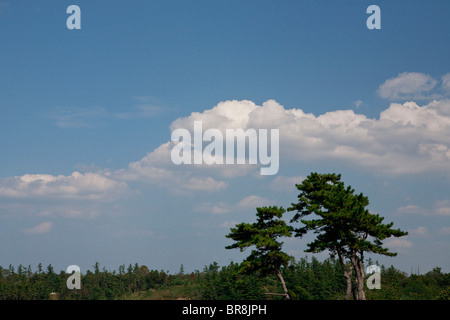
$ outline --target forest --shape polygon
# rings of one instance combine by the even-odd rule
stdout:
[[[127,299],[138,300],[149,299],[236,300],[265,300],[284,299],[279,281],[275,275],[247,274],[240,272],[241,264],[233,262],[221,267],[215,262],[195,272],[185,273],[183,264],[175,275],[163,270],[150,270],[146,265],[121,265],[118,270],[109,271],[96,262],[91,270],[81,275],[81,288],[69,290],[65,284],[70,275],[64,271],[56,272],[50,264],[44,269],[40,263],[34,272],[30,266],[24,266],[0,268],[0,300],[122,300]],[[320,262],[316,257],[305,257],[297,260],[293,259],[282,271],[290,296],[292,300],[345,300],[346,284],[338,259],[328,258]],[[392,266],[388,267],[381,265],[381,289],[366,290],[366,299],[371,300],[450,300],[450,273],[443,273],[438,266],[424,274],[408,274]],[[374,264],[371,260],[367,264]]]

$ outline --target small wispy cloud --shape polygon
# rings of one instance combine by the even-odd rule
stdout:
[[[447,73],[447,74],[443,76],[441,80],[442,82],[442,87],[444,91],[445,89],[445,91],[450,93],[450,73]]]
[[[418,100],[428,100],[441,98],[450,92],[450,74],[448,73],[441,78],[441,87],[438,86],[439,81],[427,74],[416,72],[404,72],[395,77],[391,78],[387,80],[379,86],[378,93],[382,98],[385,98],[391,100],[403,100],[403,101],[411,99]]]
[[[154,118],[159,117],[166,113],[175,110],[172,108],[167,106],[163,106],[163,103],[158,102],[155,98],[147,96],[137,96],[132,98],[136,104],[135,106],[124,111],[118,112],[114,112],[113,115],[115,118],[124,120],[131,119],[143,119]]]
[[[209,177],[204,178],[202,177],[194,177],[189,179],[186,185],[185,189],[196,191],[213,192],[221,190],[227,188],[228,184],[223,181],[219,181],[214,179],[215,178]]]
[[[295,185],[297,184],[301,184],[301,183],[305,178],[302,176],[296,176],[290,177],[279,175],[273,179],[269,186],[272,190],[282,192],[296,192],[297,190]]]
[[[413,243],[406,238],[408,237],[403,237],[401,238],[390,238],[385,241],[385,245],[390,248],[391,248],[404,251],[404,250],[409,249],[413,247]]]
[[[442,216],[450,216],[450,200],[439,200],[441,201],[436,201],[434,205],[435,211],[436,214]]]
[[[220,225],[221,228],[229,229],[230,228],[234,228],[239,222],[232,220],[234,221],[225,221],[222,223]]]
[[[413,237],[420,237],[418,238],[428,237],[429,235],[428,230],[427,228],[423,226],[419,226],[418,228],[407,231],[409,232],[407,233]]]
[[[238,207],[243,208],[254,208],[266,206],[270,205],[271,201],[265,198],[255,195],[251,195],[242,199],[237,205]]]
[[[195,212],[204,213],[210,213],[214,215],[223,214],[231,212],[233,210],[232,206],[229,205],[224,202],[220,202],[215,204],[209,202],[205,202],[200,204],[193,208],[194,213]]]
[[[357,100],[353,102],[353,105],[356,107],[354,108],[359,108],[363,103],[363,101],[361,100]]]
[[[404,206],[397,208],[397,212],[403,214],[422,214],[426,213],[426,210],[423,208],[419,206],[415,205],[407,205],[405,206]]]
[[[113,115],[115,118],[125,120],[131,119],[154,118],[158,117],[164,114],[164,113],[167,109],[164,108],[159,106],[147,104],[143,104],[135,107],[128,111],[120,112],[115,112]]]
[[[450,235],[450,227],[442,227],[438,232],[439,234]]]
[[[107,113],[105,108],[101,107],[96,107],[88,109],[74,108],[62,107],[55,110],[48,114],[48,117],[54,121],[54,125],[61,128],[70,128],[91,127],[95,125],[100,117],[104,117]]]
[[[53,226],[53,223],[51,222],[44,222],[36,226],[22,230],[23,232],[24,233],[32,235],[39,235],[49,233]]]
[[[424,208],[413,204],[404,206],[397,208],[397,212],[401,214],[416,214],[424,216],[450,216],[450,200],[446,199],[447,200],[439,200],[434,202],[430,208]]]
[[[245,197],[238,202],[234,204],[229,204],[222,201],[217,203],[205,202],[198,205],[191,210],[194,212],[198,212],[214,214],[223,214],[235,211],[240,211],[250,209],[256,210],[257,207],[261,207],[270,205],[274,201],[255,195],[251,195],[246,197]]]
[[[55,126],[62,128],[72,128],[93,127],[98,125],[101,121],[128,120],[157,118],[174,109],[170,107],[164,107],[152,102],[151,99],[144,96],[145,97],[134,97],[133,100],[135,105],[119,111],[113,111],[100,106],[86,108],[72,107],[59,107],[55,108],[47,114],[47,117],[53,120]]]

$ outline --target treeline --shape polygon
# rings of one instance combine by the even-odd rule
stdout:
[[[16,268],[10,265],[7,269],[0,267],[0,299],[5,300],[45,300],[52,299],[71,300],[75,299],[90,300],[107,300],[122,299],[126,296],[135,292],[176,284],[174,277],[163,271],[149,270],[147,266],[137,264],[126,267],[121,265],[118,272],[114,271],[108,271],[104,268],[100,271],[100,265],[96,261],[93,271],[88,270],[85,274],[81,274],[81,289],[69,290],[66,283],[70,275],[63,271],[56,273],[51,265],[47,266],[44,272],[41,263],[38,268],[34,273],[31,269],[31,265],[26,268],[20,265]]]
[[[241,264],[232,262],[226,266],[221,267],[215,262],[198,271],[185,274],[182,265],[179,272],[173,275],[164,271],[151,270],[146,266],[137,264],[119,267],[118,272],[101,269],[97,261],[93,270],[81,275],[81,289],[69,290],[65,284],[70,275],[63,271],[56,273],[50,264],[43,270],[41,263],[34,272],[30,266],[26,267],[19,265],[18,267],[0,268],[0,300],[45,300],[50,299],[73,300],[108,300],[133,298],[133,294],[150,290],[167,289],[183,286],[189,288],[189,296],[180,298],[204,300],[251,300],[284,299],[283,291],[276,276],[272,275],[261,276],[257,273],[247,274],[240,272]],[[338,260],[330,258],[320,261],[314,257],[309,259],[305,257],[298,260],[292,260],[287,267],[282,268],[282,272],[292,299],[325,300],[345,300],[346,282]],[[450,274],[442,272],[438,267],[423,275],[407,274],[393,267],[381,267],[381,290],[366,290],[367,299],[403,299],[450,300]]]
[[[273,275],[261,277],[256,274],[246,275],[238,272],[242,266],[236,263],[231,263],[227,266],[221,268],[214,263],[204,268],[202,272],[197,274],[198,298],[211,300],[232,299],[285,299],[283,291],[277,278]],[[313,256],[311,259],[303,258],[297,261],[293,260],[282,271],[291,298],[298,300],[344,300],[346,293],[346,282],[342,272],[341,266],[337,259],[329,258],[321,262]],[[440,268],[435,268],[431,271],[423,275],[407,274],[393,267],[380,266],[381,272],[381,290],[366,290],[367,299],[380,300],[450,300],[450,273],[443,273]],[[356,295],[356,288],[353,288],[353,294]],[[367,265],[374,264],[369,260]]]

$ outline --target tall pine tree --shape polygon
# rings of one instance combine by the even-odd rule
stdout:
[[[247,258],[242,263],[242,272],[250,273],[251,272],[261,272],[263,275],[272,273],[278,277],[281,283],[286,299],[290,298],[284,279],[281,272],[281,267],[287,265],[291,257],[282,251],[282,242],[278,241],[278,237],[291,237],[292,233],[292,227],[288,226],[282,218],[283,213],[285,213],[285,209],[277,207],[264,207],[260,208],[256,208],[257,212],[257,223],[240,223],[235,228],[231,228],[231,233],[226,236],[237,242],[225,248],[227,249],[239,248],[242,251],[249,247],[256,247]]]
[[[345,187],[340,174],[324,174],[312,173],[300,184],[295,185],[300,192],[298,196],[298,203],[292,204],[288,211],[297,211],[291,222],[301,222],[303,226],[295,230],[295,236],[301,237],[311,230],[317,235],[316,239],[308,244],[307,252],[315,253],[329,250],[332,256],[338,256],[347,282],[346,298],[350,299],[352,287],[352,271],[354,271],[357,287],[356,299],[365,301],[364,284],[365,273],[363,264],[365,252],[395,257],[396,253],[390,252],[388,248],[383,247],[382,241],[389,237],[400,237],[408,234],[398,229],[392,229],[393,223],[383,224],[384,218],[370,212],[366,208],[369,203],[368,198],[361,193],[357,195],[351,186]],[[310,221],[304,218],[314,216]]]

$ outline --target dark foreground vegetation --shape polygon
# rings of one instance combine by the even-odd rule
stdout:
[[[93,267],[93,271],[89,270],[81,275],[81,289],[68,290],[66,282],[70,275],[63,271],[56,273],[51,265],[43,269],[40,264],[35,272],[29,267],[17,266],[19,267],[0,268],[0,300],[37,300],[58,299],[62,300],[81,299],[85,300],[116,299],[149,299],[248,300],[285,299],[281,285],[276,275],[243,274],[239,272],[241,265],[233,262],[228,265],[221,267],[216,263],[205,266],[203,270],[185,274],[182,265],[178,274],[170,274],[164,271],[151,270],[143,265],[120,266],[118,271],[108,271],[97,263]],[[305,258],[290,263],[282,271],[291,299],[344,300],[346,293],[346,283],[338,260],[329,258],[321,262],[314,257]],[[441,272],[440,267],[421,275],[413,274],[408,275],[392,266],[387,268],[381,265],[381,290],[365,290],[367,299],[385,299],[394,300],[399,299],[450,300],[450,274]]]

